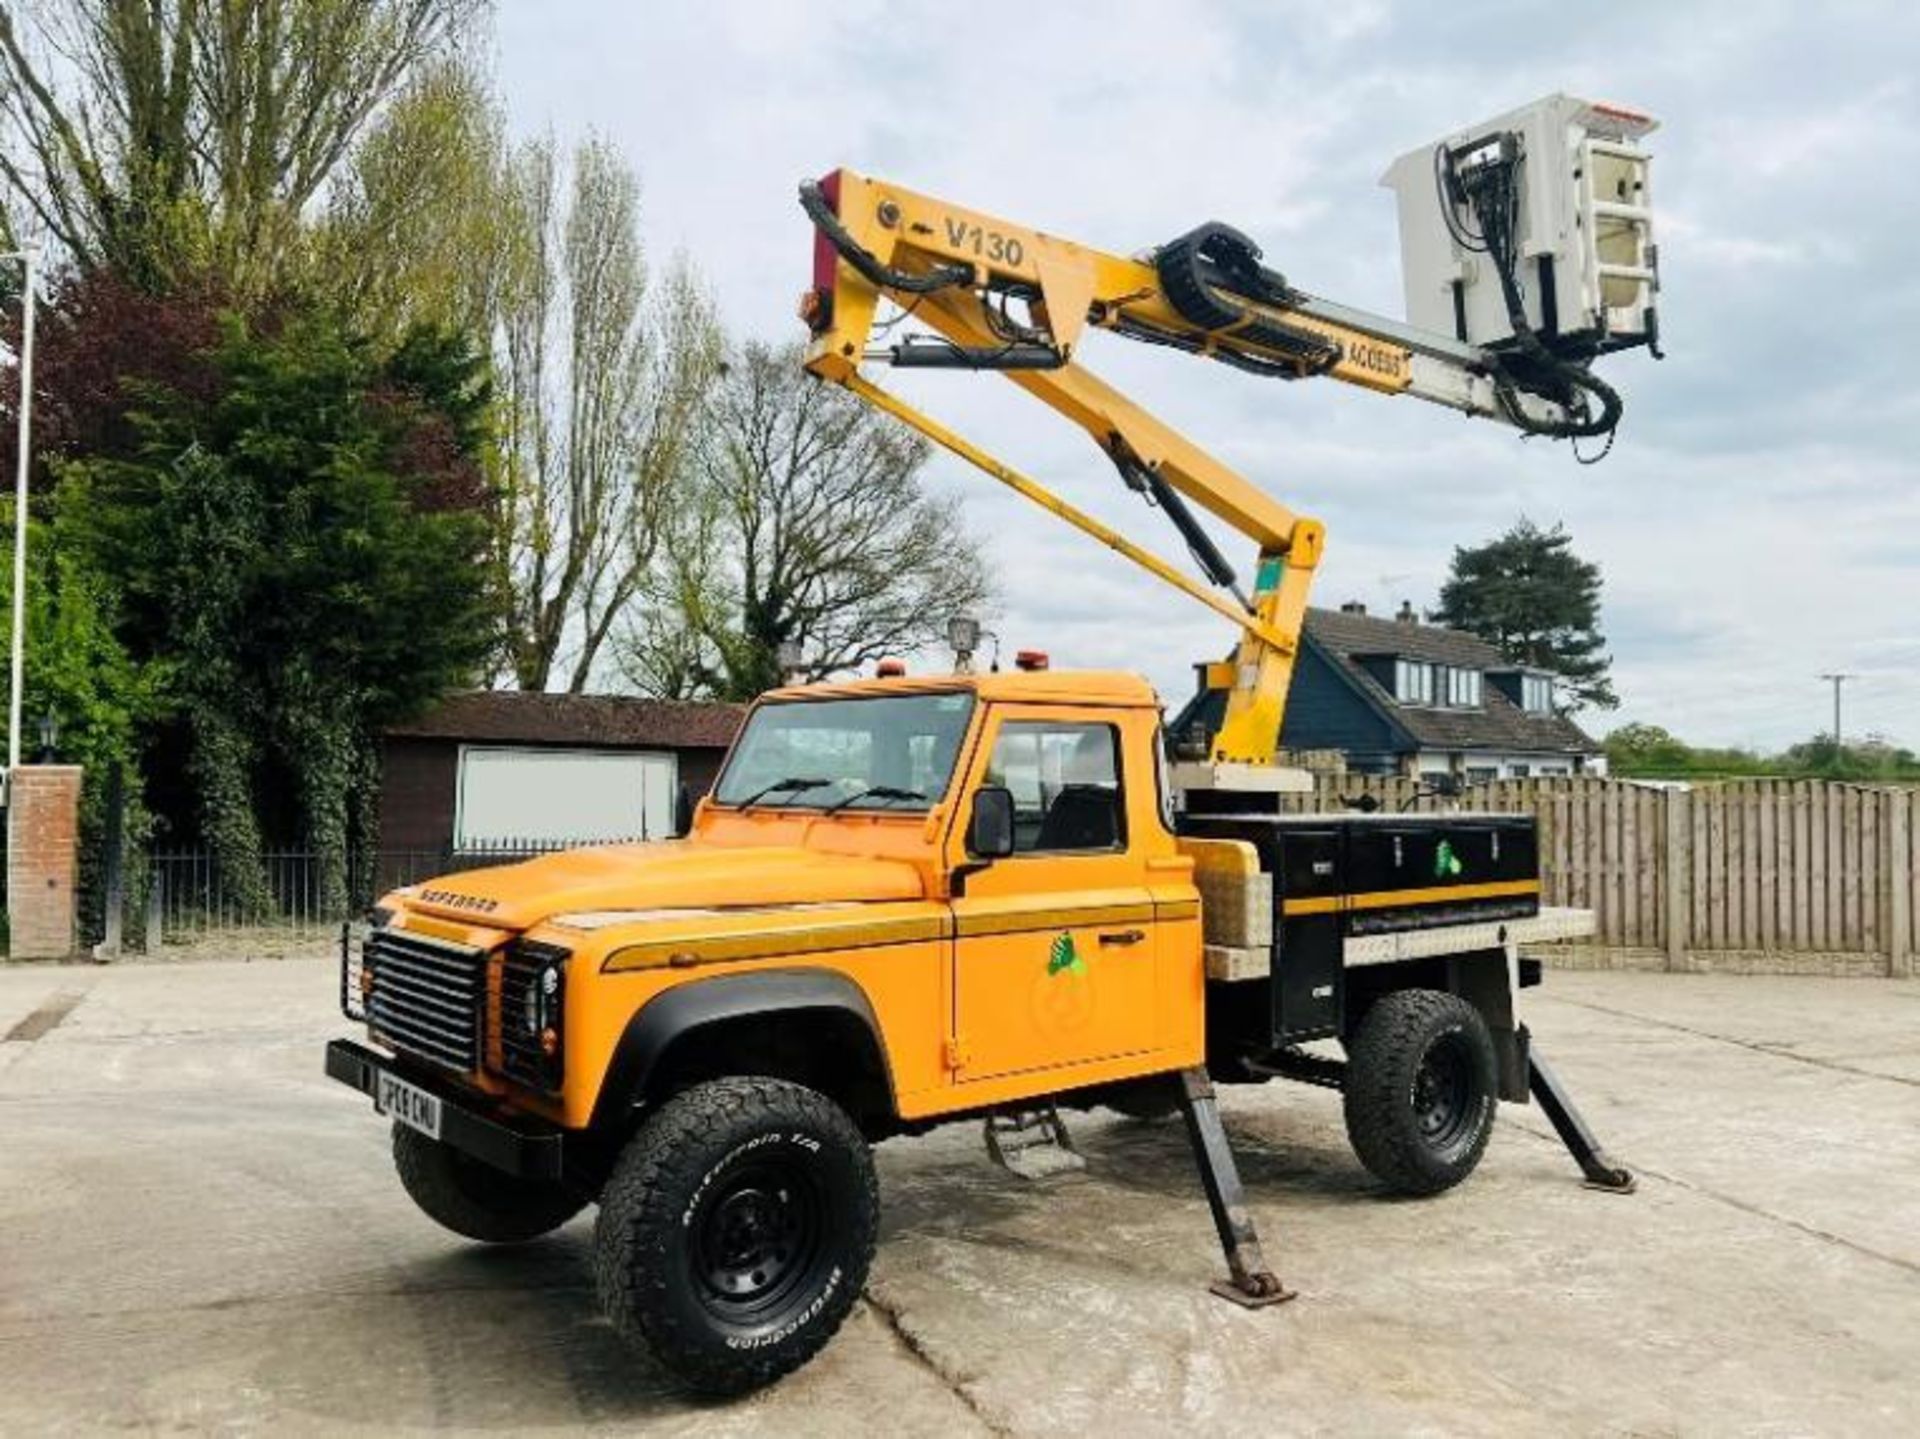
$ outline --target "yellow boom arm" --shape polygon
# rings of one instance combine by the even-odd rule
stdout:
[[[802,306],[813,336],[805,361],[811,373],[842,385],[1231,620],[1243,632],[1230,665],[1209,667],[1208,684],[1228,693],[1211,758],[1224,763],[1272,764],[1324,528],[1295,513],[1090,373],[1077,359],[1082,336],[1093,327],[1285,379],[1325,376],[1386,394],[1408,393],[1461,410],[1514,421],[1515,397],[1483,352],[1306,296],[1260,265],[1258,248],[1223,225],[1203,226],[1142,260],[1113,255],[843,169],[802,188],[802,201],[817,229],[814,283]],[[1213,585],[1203,584],[1083,512],[863,376],[865,361],[902,367],[997,370],[1085,430],[1132,486],[1166,511]],[[1187,510],[1190,500],[1256,543],[1258,554],[1251,590],[1241,590],[1230,566]],[[871,349],[877,309],[884,294],[935,335]]]

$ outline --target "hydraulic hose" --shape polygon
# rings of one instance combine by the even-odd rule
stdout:
[[[1515,251],[1517,216],[1516,169],[1522,153],[1517,136],[1501,137],[1498,157],[1477,166],[1469,177],[1460,175],[1453,156],[1442,147],[1435,150],[1435,177],[1441,211],[1456,245],[1488,254],[1500,285],[1503,303],[1518,352],[1534,372],[1504,362],[1493,378],[1496,396],[1507,418],[1526,433],[1568,439],[1612,436],[1624,407],[1617,391],[1586,369],[1555,354],[1537,335],[1527,316],[1518,283]],[[1569,418],[1543,421],[1527,414],[1517,398],[1520,390],[1561,406]],[[1479,218],[1479,235],[1466,233],[1455,219],[1454,206],[1463,203]],[[1587,414],[1586,396],[1598,402],[1598,414]]]
[[[886,265],[857,242],[841,223],[817,181],[805,180],[799,186],[800,203],[809,218],[834,247],[838,254],[862,276],[877,287],[913,294],[926,294],[972,282],[972,268],[962,265],[940,265],[923,274],[915,274]]]

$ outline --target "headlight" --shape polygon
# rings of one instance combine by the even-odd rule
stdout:
[[[565,975],[569,952],[556,946],[523,940],[508,945],[501,976],[501,1051],[503,1072],[509,1077],[549,1090],[558,1088],[563,1070]]]
[[[559,998],[562,981],[561,970],[557,962],[549,962],[541,967],[526,985],[522,1005],[522,1026],[525,1034],[537,1040],[545,1030],[556,1027],[559,1017]]]
[[[367,1020],[367,1002],[373,989],[374,973],[366,957],[367,942],[372,933],[390,923],[393,917],[393,911],[375,906],[357,920],[350,920],[342,926],[340,946],[340,1007],[346,1018],[357,1023]]]

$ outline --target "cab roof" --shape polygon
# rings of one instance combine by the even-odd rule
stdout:
[[[970,691],[987,701],[1070,704],[1159,708],[1159,697],[1145,677],[1129,672],[1101,670],[1054,670],[964,674],[935,673],[782,687],[766,693],[764,700],[783,700],[874,697],[889,695]]]

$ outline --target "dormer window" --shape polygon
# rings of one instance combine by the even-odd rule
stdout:
[[[1434,666],[1425,662],[1395,659],[1395,696],[1402,704],[1433,705],[1435,697]]]
[[[1550,714],[1553,709],[1553,682],[1551,676],[1526,674],[1522,678],[1522,698],[1524,711],[1533,714]]]
[[[1482,703],[1482,676],[1480,670],[1451,667],[1446,670],[1445,692],[1447,705],[1456,708],[1479,708]]]

